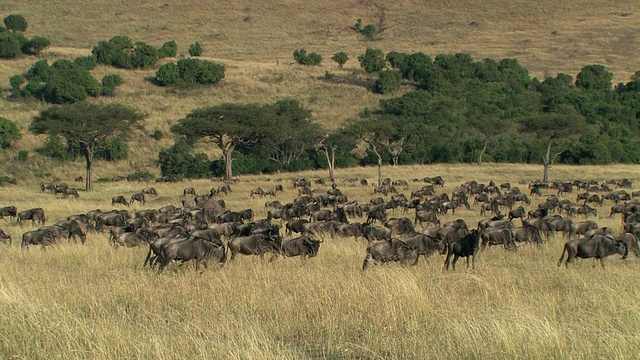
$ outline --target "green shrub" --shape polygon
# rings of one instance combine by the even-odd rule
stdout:
[[[42,59],[35,62],[27,72],[27,78],[29,81],[40,82],[45,82],[49,80],[53,72],[46,59]]]
[[[115,93],[115,88],[120,85],[124,82],[123,78],[118,74],[108,74],[103,77],[101,82],[102,84],[102,95],[109,96],[113,96]]]
[[[50,44],[50,40],[44,37],[39,36],[35,36],[22,45],[22,52],[29,55],[40,55],[41,51],[48,47]]]
[[[170,40],[172,41],[165,42],[159,50],[158,48],[158,58],[176,57],[177,53],[177,44],[174,40]]]
[[[373,91],[377,93],[384,94],[388,94],[393,92],[399,89],[402,78],[402,74],[398,71],[388,70],[379,73],[379,78],[374,84]]]
[[[28,28],[28,24],[24,16],[17,14],[11,14],[4,18],[3,21],[7,29],[12,31],[23,32]]]
[[[20,150],[17,155],[16,158],[19,162],[24,163],[26,163],[28,159],[28,151],[24,150]]]
[[[373,24],[368,24],[360,31],[362,35],[363,35],[369,40],[376,40],[378,32],[378,31],[377,27]]]
[[[95,68],[97,64],[97,58],[94,54],[86,56],[74,58],[73,62],[83,68],[88,69],[86,70],[91,70]]]
[[[203,49],[200,43],[198,42],[195,43],[190,45],[188,50],[190,55],[190,56],[197,57],[202,55],[203,51]]]
[[[294,50],[293,55],[294,59],[300,64],[305,65],[319,65],[322,60],[322,56],[316,53],[312,53],[308,54],[304,48],[302,49],[298,49]]]
[[[23,90],[23,95],[29,97],[33,97],[53,103],[71,103],[83,100],[90,96],[99,96],[102,92],[102,85],[89,73],[87,69],[74,62],[64,59],[57,60],[49,67],[46,60],[39,60],[28,70],[27,77],[29,81]]]
[[[158,59],[158,50],[144,42],[137,42],[135,46],[134,52],[132,56],[131,63],[133,68],[147,69],[153,67],[156,63]]]
[[[365,54],[360,55],[358,58],[362,68],[368,73],[373,73],[381,71],[385,68],[387,63],[384,52],[382,50],[378,49],[367,48]]]
[[[63,144],[60,137],[53,135],[49,135],[42,148],[35,150],[45,156],[58,159],[65,160],[71,158],[67,150],[67,145]]]
[[[18,56],[22,53],[22,49],[23,45],[27,42],[26,38],[20,33],[6,32],[2,32],[0,35],[0,58],[14,58]]]
[[[135,172],[126,176],[127,181],[149,181],[154,179],[155,177],[154,175],[147,171],[136,170]]]
[[[126,36],[116,36],[107,41],[100,41],[92,50],[92,54],[97,57],[97,62],[103,64],[123,68],[132,68],[131,54],[134,48],[134,44],[130,38]]]
[[[211,162],[205,154],[201,153],[195,155],[191,154],[192,148],[183,140],[179,140],[171,147],[160,151],[158,155],[158,163],[160,166],[162,176],[180,176],[188,178],[205,178],[212,176],[211,166]]]
[[[26,80],[23,75],[17,74],[15,75],[14,75],[9,79],[10,85],[12,89],[12,96],[19,96],[21,93],[21,87],[26,81]]]
[[[151,134],[151,138],[155,139],[157,141],[161,140],[163,137],[163,132],[161,130],[157,129]]]
[[[197,77],[197,83],[202,84],[214,84],[219,82],[225,75],[225,69],[223,65],[222,65],[207,61],[204,61],[201,67]]]
[[[349,59],[348,55],[344,52],[338,52],[333,55],[331,59],[337,63],[338,63],[339,67],[339,68],[343,68],[343,66]]]
[[[99,148],[94,154],[96,159],[100,159],[108,161],[115,161],[120,160],[127,159],[128,155],[128,145],[122,139],[118,138],[112,139],[106,139],[104,147]]]
[[[159,83],[164,86],[168,85],[191,86],[198,84],[214,84],[219,82],[225,75],[225,66],[208,61],[191,58],[187,58],[178,60],[177,64],[169,63],[160,67],[156,73],[156,78]]]
[[[0,117],[0,148],[4,149],[12,146],[15,141],[21,138],[20,130],[16,123],[10,120]]]
[[[156,80],[162,85],[171,85],[176,83],[180,78],[180,71],[178,67],[175,63],[168,63],[161,66],[156,72]]]

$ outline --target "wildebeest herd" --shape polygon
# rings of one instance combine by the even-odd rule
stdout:
[[[361,203],[348,197],[335,182],[325,189],[326,182],[316,181],[317,189],[309,179],[293,179],[292,184],[298,195],[288,202],[276,198],[264,202],[265,219],[254,220],[255,209],[229,210],[223,198],[233,193],[230,184],[221,185],[200,196],[194,187],[185,188],[178,196],[183,198],[181,207],[170,205],[132,212],[123,209],[106,211],[98,209],[70,216],[52,225],[45,225],[45,213],[41,207],[20,211],[14,206],[0,207],[0,219],[14,221],[21,226],[27,222],[39,228],[22,233],[21,248],[36,244],[43,248],[58,243],[64,238],[85,244],[89,232],[108,232],[110,244],[117,247],[145,246],[149,249],[142,265],[161,271],[171,263],[194,260],[196,269],[211,262],[222,264],[241,255],[311,258],[317,256],[324,240],[350,237],[367,240],[362,270],[366,270],[370,263],[398,262],[415,266],[421,255],[426,258],[433,254],[445,255],[443,270],[454,269],[461,256],[474,266],[478,251],[492,245],[498,245],[509,251],[517,251],[519,244],[528,243],[540,247],[559,233],[567,240],[558,264],[568,265],[575,258],[595,258],[602,262],[606,257],[617,254],[626,259],[630,250],[639,257],[638,237],[640,233],[640,192],[627,192],[633,183],[626,179],[601,183],[594,181],[556,181],[548,183],[537,181],[526,184],[528,194],[508,183],[497,184],[466,181],[450,193],[444,192],[444,178],[438,176],[410,180],[421,188],[405,194],[397,188],[409,189],[409,181],[385,179],[380,187],[373,187],[371,199]],[[597,209],[588,205],[604,206],[606,201],[611,204],[610,218],[620,213],[624,231],[617,232],[588,218],[597,216]],[[117,195],[112,198],[111,205],[145,205],[147,195],[158,198],[158,192],[151,186],[128,197]],[[463,218],[441,223],[441,217],[462,208],[471,211],[479,211],[482,218],[473,229]],[[68,196],[74,192],[65,185],[42,184],[41,191]],[[252,189],[248,197],[275,197],[284,190],[279,183],[272,190]],[[368,186],[366,180],[348,179],[342,182],[344,187]],[[12,245],[12,236],[0,229],[0,241]],[[532,197],[538,197],[538,206],[529,208]],[[576,191],[575,202],[570,199]],[[405,216],[390,217],[398,213]]]

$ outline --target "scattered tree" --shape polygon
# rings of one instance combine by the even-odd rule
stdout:
[[[4,18],[3,21],[7,29],[16,32],[23,32],[28,28],[28,24],[24,16],[17,14],[11,14]]]
[[[63,106],[53,106],[42,111],[33,119],[29,129],[33,134],[41,134],[58,135],[64,137],[68,143],[78,143],[86,161],[86,191],[92,190],[92,173],[95,152],[106,146],[109,139],[129,135],[132,130],[139,128],[139,123],[145,116],[133,109],[116,103],[104,105],[85,102],[81,102]]]
[[[0,117],[0,148],[5,149],[12,146],[16,140],[20,140],[21,136],[19,128],[16,123],[10,120]]]
[[[338,52],[334,54],[331,59],[338,63],[340,69],[342,69],[344,65],[349,59],[348,55],[344,52]]]
[[[190,45],[188,50],[191,57],[198,57],[202,55],[203,51],[203,49],[200,43],[199,42],[195,42],[195,43]]]
[[[378,49],[367,48],[364,54],[358,56],[358,59],[362,68],[368,73],[373,73],[378,72],[382,70],[386,67],[387,63],[384,52],[382,50]]]

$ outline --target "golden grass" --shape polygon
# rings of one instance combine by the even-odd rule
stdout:
[[[213,266],[199,275],[190,267],[158,274],[140,268],[147,249],[112,249],[103,234],[90,234],[86,246],[64,243],[44,251],[34,247],[22,252],[17,244],[0,250],[0,358],[138,358],[325,359],[562,358],[634,358],[640,345],[640,291],[635,285],[640,263],[634,256],[625,261],[607,259],[605,270],[590,260],[577,260],[567,269],[555,267],[564,242],[557,236],[541,249],[524,245],[515,253],[496,247],[480,252],[475,270],[465,270],[461,260],[456,271],[442,272],[443,256],[436,255],[412,268],[391,264],[360,271],[367,243],[350,239],[325,239],[316,258],[264,260],[244,256],[221,268]],[[35,186],[4,187],[1,206],[12,204],[21,209],[42,205],[48,215],[48,223],[97,208],[110,209],[110,196],[131,193],[153,184],[161,195],[146,206],[155,208],[169,204],[179,205],[182,188],[192,186],[201,194],[219,183],[202,180],[173,184],[120,183],[97,184],[94,193],[82,193],[79,200],[54,199],[52,195],[38,193]],[[482,166],[457,164],[449,165],[384,167],[385,175],[395,179],[442,175],[446,182],[444,190],[450,193],[466,180],[505,182],[530,181],[541,176],[541,166],[525,165],[487,164]],[[272,177],[246,176],[233,186],[233,195],[225,196],[229,209],[255,208],[257,217],[265,216],[264,199],[250,199],[249,190],[258,186],[269,189],[281,182],[286,189],[277,199],[287,202],[297,194],[287,180],[294,176],[325,177],[326,172],[306,172]],[[551,178],[600,180],[628,178],[637,183],[638,166],[553,166]],[[339,185],[348,198],[364,202],[373,196],[370,187]],[[375,168],[336,169],[337,178],[358,177],[375,179]],[[443,216],[444,221],[461,218],[474,225],[479,219],[478,207]],[[598,208],[597,223],[620,230],[620,220],[607,218],[609,204]],[[2,220],[2,228],[17,238],[32,226],[18,227]],[[412,183],[404,193],[417,189],[421,184]],[[530,209],[543,199],[535,199]],[[130,211],[144,208],[136,204]]]
[[[188,46],[196,41],[202,43],[205,50],[204,57],[226,64],[226,78],[217,86],[188,91],[176,91],[155,86],[145,79],[154,75],[154,71],[126,71],[100,66],[93,72],[98,78],[117,71],[125,80],[114,98],[97,101],[115,101],[134,106],[149,115],[146,121],[146,135],[158,129],[168,134],[171,125],[197,107],[225,102],[265,103],[288,97],[295,97],[312,110],[316,120],[330,129],[336,128],[367,107],[376,108],[381,97],[357,86],[330,84],[319,80],[327,71],[339,74],[360,73],[356,57],[368,47],[409,52],[422,51],[432,56],[442,53],[468,52],[476,59],[515,57],[536,77],[553,76],[559,72],[575,75],[586,64],[602,64],[615,74],[615,82],[625,82],[640,66],[636,52],[640,22],[635,1],[512,1],[508,3],[496,0],[476,1],[463,0],[422,2],[413,0],[402,0],[391,3],[362,0],[343,2],[332,0],[307,1],[275,0],[244,4],[233,1],[218,1],[214,3],[151,0],[106,2],[93,0],[72,3],[56,0],[2,4],[2,14],[21,13],[28,19],[27,36],[42,35],[52,39],[52,46],[42,56],[50,61],[88,54],[97,41],[123,34],[156,46],[173,39],[177,41],[180,54],[188,54]],[[136,164],[123,163],[112,170],[130,174],[139,166],[158,172],[153,163],[158,151],[172,143],[170,139],[159,142],[143,141],[131,144],[131,157]],[[3,116],[16,121],[25,132],[31,119],[43,106],[36,104],[12,103],[2,99]],[[36,59],[26,57],[16,60],[0,61],[0,86],[8,96],[9,76],[26,71]],[[377,23],[383,16],[386,28],[379,41],[367,42],[349,28],[361,17],[364,24]],[[319,53],[326,59],[320,67],[305,67],[293,63],[292,51],[300,48]],[[21,149],[31,151],[42,144],[43,138],[26,133],[11,156]],[[341,71],[330,58],[337,51],[346,51],[351,59]],[[13,174],[6,167],[3,172]]]

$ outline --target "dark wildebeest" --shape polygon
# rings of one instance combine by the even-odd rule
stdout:
[[[114,237],[112,243],[114,246],[119,245],[119,246],[132,247],[149,244],[156,236],[156,234],[145,228],[141,228],[131,232],[127,232],[120,234],[116,237]]]
[[[412,236],[416,234],[416,232],[412,222],[408,218],[404,217],[405,218],[392,218],[385,222],[384,226],[390,229],[394,234]]]
[[[328,221],[326,222],[313,222],[307,223],[302,226],[304,230],[302,234],[313,235],[317,237],[324,235],[334,238],[336,235],[336,228],[340,223],[333,221]]]
[[[130,202],[132,205],[134,201],[138,201],[140,204],[144,205],[145,203],[145,194],[141,192],[139,193],[138,193],[131,195]]]
[[[363,224],[357,223],[353,223],[351,224],[341,224],[336,227],[336,235],[340,237],[353,237],[357,239],[364,236],[363,233]]]
[[[417,208],[416,207],[416,211],[414,223],[416,225],[420,225],[424,222],[435,225],[440,225],[440,221],[437,216],[436,212],[431,210],[417,210]]]
[[[156,197],[159,195],[154,187],[146,187],[148,188],[144,188],[142,191],[143,194],[150,195],[154,197]]]
[[[0,209],[0,219],[2,219],[6,216],[11,217],[14,221],[17,215],[17,210],[15,206],[6,206],[1,208]]]
[[[638,242],[638,238],[634,234],[630,233],[623,233],[615,235],[610,235],[613,239],[621,242],[625,244],[628,250],[634,253],[636,257],[640,257],[640,248]]]
[[[300,237],[284,240],[282,241],[281,248],[282,254],[287,257],[291,257],[300,256],[304,259],[311,257],[315,257],[318,253],[321,241],[315,240],[307,236],[300,236]]]
[[[250,197],[253,197],[255,195],[262,197],[264,197],[264,190],[261,188],[255,188],[250,191]]]
[[[400,239],[410,247],[416,251],[416,263],[421,255],[423,255],[426,261],[429,256],[436,252],[443,254],[446,249],[445,243],[443,240],[439,239],[423,234],[417,234],[412,237],[404,238]]]
[[[366,223],[367,224],[369,225],[375,223],[375,221],[379,221],[382,222],[386,221],[387,217],[387,216],[384,204],[370,206]]]
[[[86,233],[82,229],[78,221],[74,220],[68,220],[66,221],[62,221],[55,224],[57,226],[63,229],[63,233],[67,234],[67,240],[69,241],[73,238],[75,243],[77,240],[75,239],[79,238],[81,243],[84,244],[86,240]]]
[[[279,235],[268,236],[263,234],[255,234],[249,236],[237,237],[230,240],[227,245],[231,254],[230,262],[234,259],[237,254],[248,255],[256,255],[261,257],[267,253],[271,253],[277,256],[281,250],[281,239]]]
[[[79,198],[79,194],[77,189],[75,188],[65,188],[63,191],[63,197],[66,198],[70,196],[74,196],[77,200]]]
[[[99,215],[96,219],[95,229],[98,231],[103,231],[105,226],[125,226],[125,219],[121,214],[117,213],[106,213]]]
[[[183,189],[183,196],[190,195],[197,196],[197,194],[195,188],[191,187],[188,187]]]
[[[597,223],[594,221],[590,220],[582,222],[572,224],[574,228],[573,233],[579,235],[584,235],[591,230],[597,229],[599,227]]]
[[[527,213],[524,207],[521,206],[517,208],[510,211],[509,210],[508,219],[511,220],[512,220],[516,218],[520,218],[521,220],[522,221]]]
[[[616,254],[620,254],[624,260],[628,254],[628,249],[625,243],[618,241],[602,235],[595,235],[589,238],[581,238],[565,243],[563,251],[557,265],[560,266],[567,252],[567,258],[565,264],[566,268],[574,257],[583,258],[595,258],[600,260],[602,268],[604,265],[604,258]]]
[[[36,230],[30,231],[24,233],[22,237],[21,248],[23,249],[29,245],[41,245],[42,249],[44,249],[46,245],[54,244],[56,241],[54,234],[50,230],[46,229],[40,229]]]
[[[469,257],[472,257],[472,265],[475,269],[475,259],[479,246],[481,232],[475,228],[467,235],[460,239],[449,244],[446,259],[444,265],[445,270],[448,270],[451,262],[451,258],[453,255],[453,270],[455,270],[456,263],[459,257],[463,257],[467,258],[467,268],[469,268]]]
[[[321,210],[311,213],[310,218],[311,221],[330,221],[331,219],[331,211],[329,210]]]
[[[245,220],[251,222],[249,221],[253,221],[254,217],[254,213],[252,209],[247,209],[240,211],[240,216],[242,221],[244,222]]]
[[[43,208],[33,208],[23,211],[19,212],[17,215],[17,221],[18,225],[21,225],[23,221],[31,220],[33,225],[36,226],[36,221],[41,225],[45,225],[45,216]]]
[[[489,228],[484,231],[481,235],[483,250],[488,245],[503,245],[505,249],[509,250],[510,249],[517,250],[516,244],[513,239],[513,234],[511,230],[506,228],[498,229]]]
[[[309,223],[309,221],[305,219],[296,219],[298,220],[294,220],[287,222],[286,227],[286,231],[287,235],[292,235],[293,232],[298,233],[302,233],[304,230],[304,224]]]
[[[536,227],[527,223],[524,223],[522,228],[517,229],[514,233],[514,241],[519,242],[534,242],[537,246],[545,243],[540,234],[540,230]]]
[[[404,265],[410,264],[415,266],[418,258],[417,251],[401,240],[399,239],[390,239],[392,240],[378,242],[367,247],[366,254],[363,265],[362,271],[366,270],[370,261],[373,260],[379,263],[383,263],[393,261],[400,262]]]
[[[129,206],[129,204],[124,196],[120,195],[117,196],[113,197],[112,196],[111,205],[113,206],[116,204],[120,204],[124,205]]]
[[[162,248],[162,254],[160,258],[160,264],[159,273],[173,260],[185,262],[191,260],[195,260],[195,268],[198,272],[200,261],[207,269],[207,262],[210,258],[220,263],[226,262],[226,249],[223,245],[200,238],[194,237],[190,237],[182,241],[170,242]]]
[[[10,245],[12,244],[12,237],[10,234],[6,234],[1,228],[0,230],[0,242]]]
[[[362,228],[363,237],[369,241],[367,242],[371,242],[375,240],[391,240],[392,236],[392,231],[385,227],[379,227],[371,225],[367,225],[365,224]]]
[[[51,183],[43,183],[40,185],[40,189],[42,193],[47,192],[52,193],[55,188],[55,185]]]

